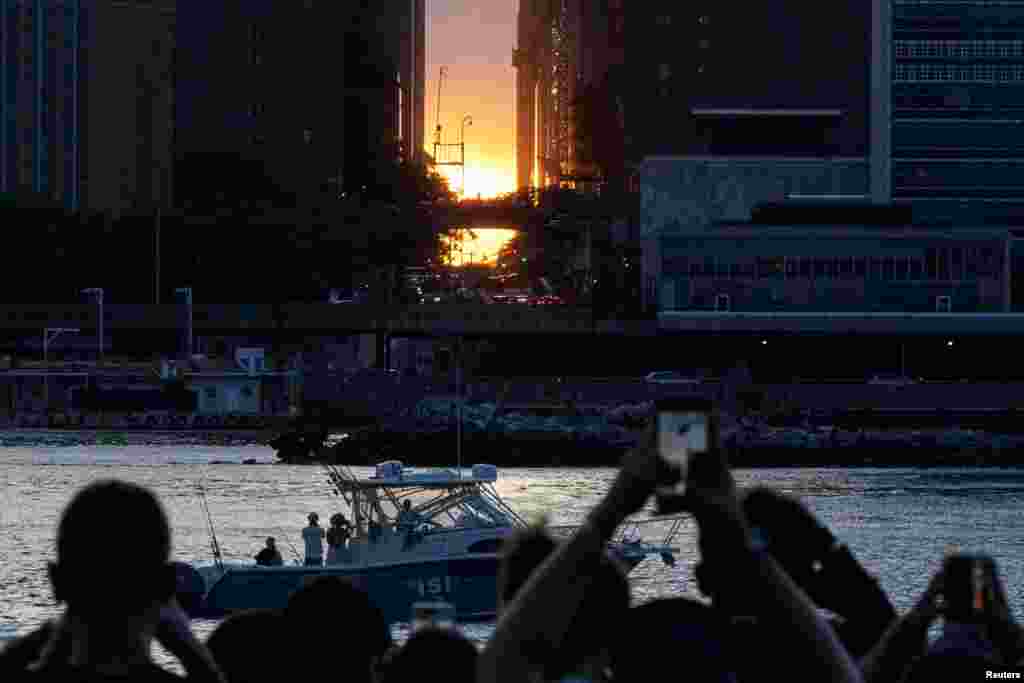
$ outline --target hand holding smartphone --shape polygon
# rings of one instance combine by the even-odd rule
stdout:
[[[657,426],[658,452],[663,461],[679,474],[678,484],[659,487],[656,492],[657,514],[672,514],[685,510],[684,498],[686,491],[686,484],[693,460],[718,451],[718,426],[713,404],[710,400],[689,398],[663,399],[655,402]]]
[[[995,602],[994,596],[995,568],[994,560],[989,556],[958,553],[947,557],[943,567],[942,614],[947,620],[965,623],[976,623],[985,621],[992,612]]]

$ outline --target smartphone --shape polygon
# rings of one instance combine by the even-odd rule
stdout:
[[[680,500],[685,492],[685,486],[692,459],[718,448],[717,422],[711,400],[687,397],[662,399],[655,402],[658,439],[658,452],[662,459],[679,474],[679,482],[673,485],[660,487],[657,491],[658,514],[667,514],[681,510]]]
[[[993,559],[987,555],[958,553],[947,558],[945,564],[943,597],[945,601],[944,617],[951,621],[970,623],[983,620],[993,606],[994,598],[995,564]]]
[[[455,607],[451,603],[443,602],[417,602],[412,605],[412,622],[413,632],[426,628],[438,628],[449,629],[454,627]]]

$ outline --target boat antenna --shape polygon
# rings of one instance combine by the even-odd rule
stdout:
[[[211,538],[211,548],[217,568],[223,572],[223,565],[218,541],[217,540],[211,514],[209,508],[202,482],[198,482],[198,487],[200,494],[200,499],[204,510],[206,514]]]

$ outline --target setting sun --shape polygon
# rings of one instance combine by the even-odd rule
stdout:
[[[515,190],[515,180],[511,170],[502,169],[494,167],[475,167],[471,165],[467,165],[465,176],[466,191],[463,196],[467,198],[492,198]],[[460,170],[456,167],[442,167],[441,173],[448,179],[450,189],[458,194],[461,189],[462,176]]]
[[[478,229],[473,231],[475,238],[470,237],[468,231],[461,231],[463,239],[460,251],[458,240],[451,238],[443,238],[446,244],[452,246],[452,255],[448,265],[494,265],[502,247],[516,235],[517,231],[510,229]]]

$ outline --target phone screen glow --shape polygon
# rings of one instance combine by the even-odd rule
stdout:
[[[659,426],[659,449],[662,457],[675,466],[684,470],[689,454],[707,451],[707,415],[700,413],[678,413],[664,412],[658,414]]]

